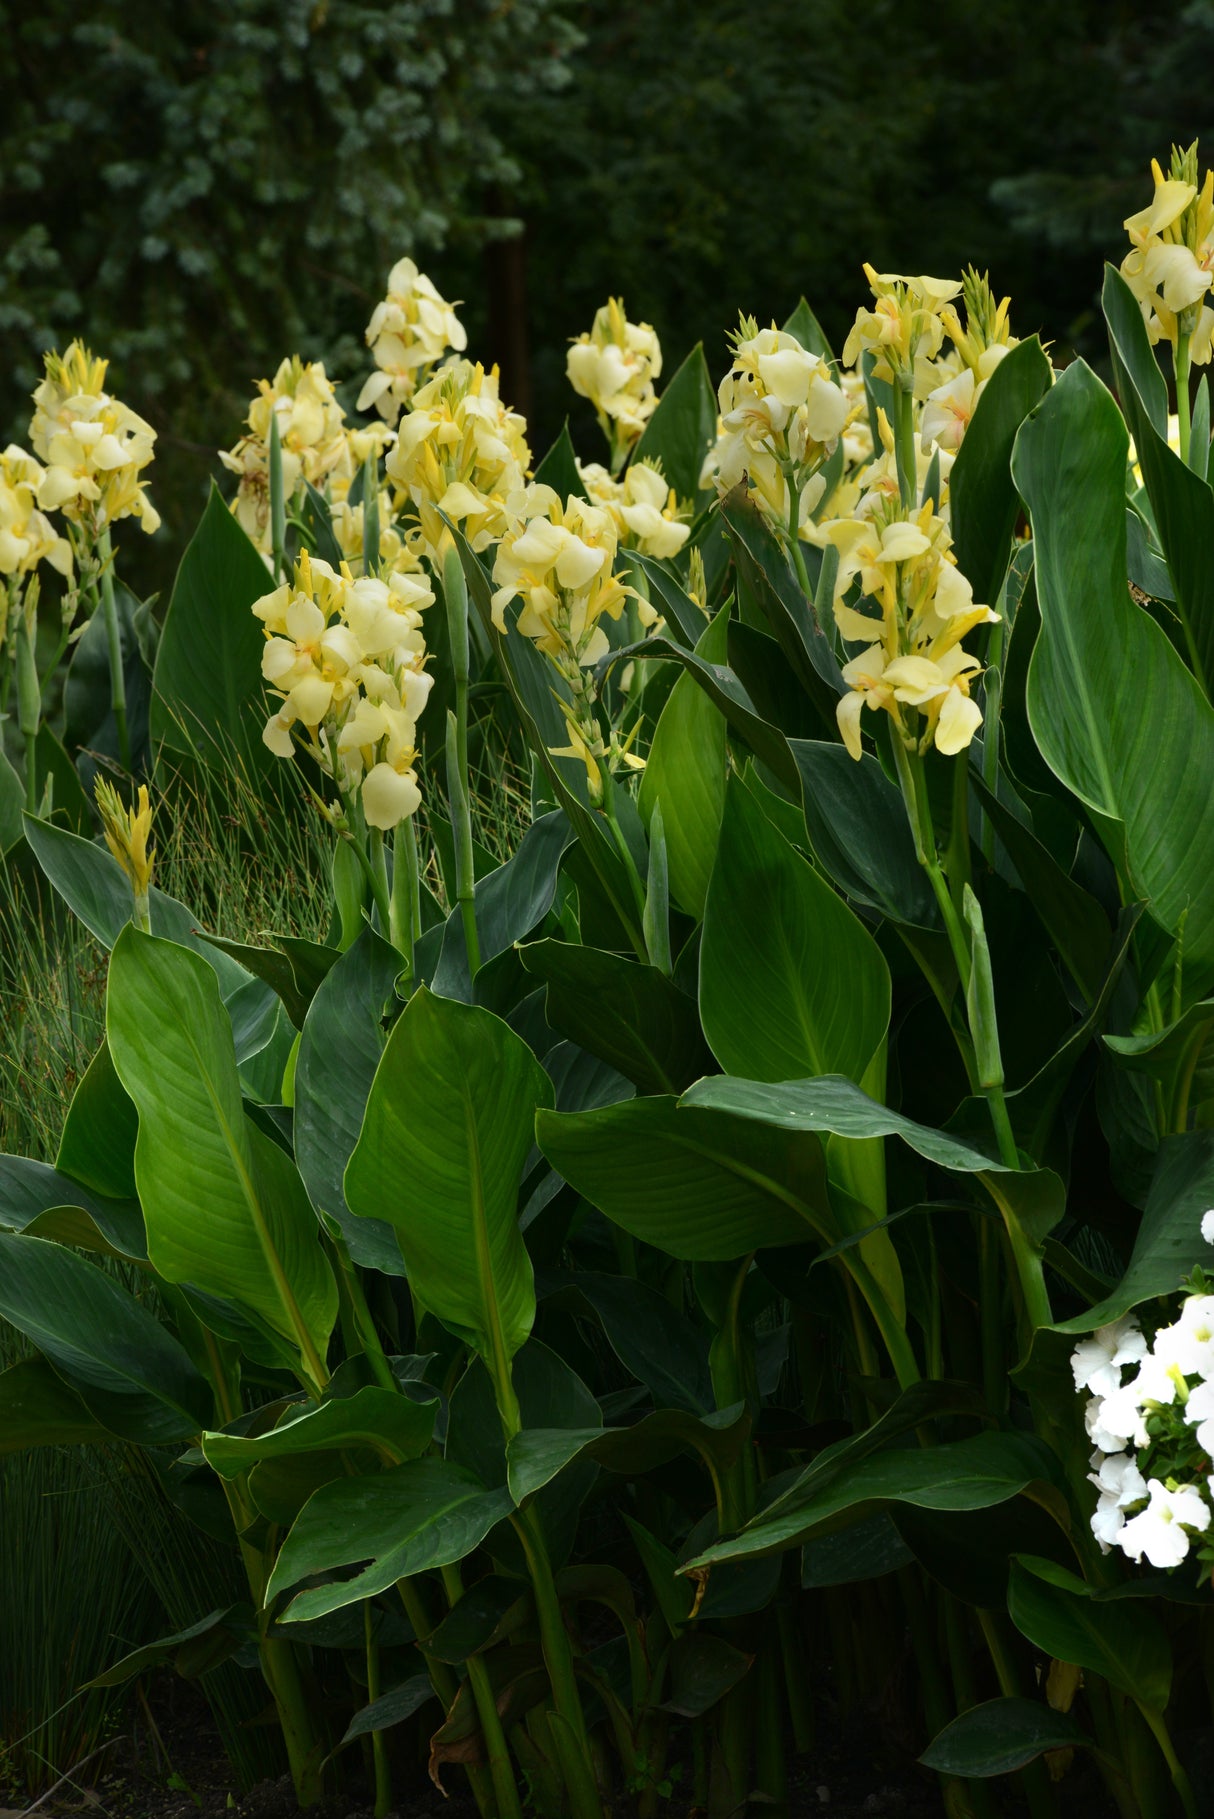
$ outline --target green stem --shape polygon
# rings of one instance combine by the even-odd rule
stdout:
[[[271,412],[268,454],[271,542],[274,580],[281,584],[285,571],[286,501],[284,487],[280,428],[277,413]]]
[[[41,694],[37,671],[33,631],[23,610],[18,608],[16,660],[18,692],[18,721],[24,744],[25,766],[25,807],[31,815],[37,814],[38,804],[36,746],[41,716]]]
[[[979,1221],[979,1261],[981,1344],[984,1393],[988,1408],[993,1415],[1001,1416],[1007,1393],[1007,1380],[1004,1367],[999,1242],[999,1229],[991,1215],[979,1212],[974,1215]]]
[[[365,576],[376,577],[379,572],[380,528],[379,509],[379,479],[377,455],[373,449],[368,455],[363,466],[363,571]]]
[[[393,835],[393,858],[389,923],[392,944],[406,961],[410,978],[414,978],[416,970],[416,942],[420,934],[420,873],[416,831],[414,819],[411,815],[399,824]]]
[[[1175,1752],[1163,1713],[1136,1701],[1161,1750],[1187,1819],[1199,1819],[1199,1811],[1189,1779]]]
[[[461,731],[457,714],[449,710],[447,715],[446,756],[448,803],[452,830],[456,880],[456,897],[461,919],[470,976],[474,979],[480,968],[480,951],[475,912],[475,879],[466,755],[466,724],[461,741]]]
[[[1191,410],[1189,390],[1191,361],[1191,334],[1180,329],[1173,352],[1180,451],[1180,459],[1188,466],[1191,438]]]
[[[125,683],[120,630],[113,585],[113,560],[110,533],[107,527],[101,534],[99,542],[101,565],[101,592],[111,685],[111,703],[117,727],[120,763],[126,772],[131,773],[131,752],[128,727]]]
[[[1024,1689],[1009,1643],[1006,1618],[1000,1613],[977,1607],[976,1613],[1001,1692],[1006,1697],[1022,1697]],[[1031,1819],[1056,1819],[1057,1809],[1052,1785],[1044,1763],[1038,1760],[1027,1765],[1019,1774]]]
[[[404,1578],[395,1583],[429,1678],[446,1716],[450,1713],[459,1690],[459,1684],[453,1669],[430,1654],[424,1644],[433,1627],[420,1590],[413,1580]],[[483,1819],[498,1819],[496,1799],[490,1776],[482,1764],[466,1763],[465,1769],[478,1809]]]
[[[812,599],[815,592],[810,583],[799,539],[800,505],[800,490],[796,484],[793,471],[789,469],[784,472],[789,492],[788,529],[789,548],[799,582],[806,597]]]
[[[575,1675],[570,1640],[566,1630],[543,1534],[533,1510],[524,1506],[510,1518],[523,1545],[535,1599],[543,1653],[550,1682],[556,1716],[567,1729],[569,1748],[561,1750],[562,1769],[566,1779],[571,1819],[602,1819],[602,1805],[592,1768],[589,1741]]]
[[[374,1770],[375,1795],[374,1808],[375,1819],[385,1819],[392,1804],[391,1777],[383,1733],[377,1729],[370,1733]],[[368,1703],[372,1704],[378,1699],[380,1691],[379,1662],[379,1649],[373,1638],[372,1601],[368,1598],[364,1603],[364,1640]]]
[[[489,1760],[489,1769],[497,1806],[497,1819],[522,1819],[522,1812],[515,1778],[490,1676],[484,1659],[476,1654],[469,1656],[465,1664]],[[464,1593],[458,1565],[452,1564],[441,1568],[441,1576],[450,1607],[454,1608]]]
[[[902,506],[908,511],[913,511],[917,503],[917,464],[914,439],[913,390],[895,375],[894,386],[894,413],[895,454]]]
[[[1003,679],[1002,666],[1006,626],[1005,617],[1001,617],[991,628],[987,652],[987,664],[983,678],[984,709],[983,722],[982,777],[987,790],[993,797],[997,791]],[[981,842],[983,856],[988,866],[994,864],[995,830],[990,817],[983,811]],[[964,753],[958,760],[964,762]]]
[[[474,979],[480,967],[480,948],[475,916],[475,873],[472,836],[468,755],[468,708],[470,669],[469,619],[467,588],[458,551],[453,548],[446,553],[443,564],[443,584],[455,695],[455,712],[448,711],[446,750],[448,799],[455,859],[456,889],[470,973]]]
[[[349,1299],[356,1337],[379,1386],[398,1393],[401,1387],[392,1372],[375,1327],[374,1320],[369,1309],[357,1267],[350,1258],[344,1243],[337,1239],[333,1245]]]
[[[391,908],[383,834],[380,828],[371,828],[368,832],[368,850],[365,855],[366,861],[366,870],[380,922],[380,933],[388,940],[391,924]]]

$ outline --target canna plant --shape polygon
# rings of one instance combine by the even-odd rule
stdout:
[[[107,850],[46,815],[26,815],[24,839],[61,898],[111,950],[104,1043],[71,1102],[55,1167],[3,1159],[0,1309],[34,1350],[0,1377],[3,1446],[121,1437],[157,1450],[181,1507],[239,1554],[250,1597],[114,1667],[121,1676],[166,1653],[194,1672],[231,1653],[258,1662],[305,1806],[362,1739],[379,1812],[390,1808],[398,1726],[420,1715],[436,1780],[458,1768],[483,1814],[599,1814],[614,1798],[649,1816],[681,1785],[714,1817],[785,1798],[788,1753],[811,1750],[825,1684],[859,1704],[896,1637],[915,1666],[912,1726],[949,1814],[992,1813],[988,1778],[1014,1772],[1036,1819],[1095,1776],[1124,1819],[1199,1810],[1188,1759],[1211,1720],[1204,1678],[1182,1670],[1209,1650],[1208,1261],[1214,924],[1207,799],[1213,756],[1208,385],[1206,202],[1193,151],[1176,155],[1103,291],[1116,396],[1079,360],[1060,372],[975,271],[959,281],[876,273],[839,359],[804,302],[783,327],[741,323],[716,397],[698,348],[657,395],[661,349],[614,301],[570,351],[570,379],[600,415],[609,464],[578,463],[566,434],[540,462],[434,286],[402,261],[369,328],[377,425],[348,429],[324,373],[288,360],[251,410],[233,511],[214,497],[185,559],[159,644],[151,722],[163,762],[196,762],[217,792],[238,760],[281,814],[285,776],[334,833],[330,940],[232,944],[150,881],[149,798],[100,797]],[[501,865],[474,838],[472,754],[531,766],[531,818]],[[1172,346],[1178,450],[1155,344]],[[132,1294],[96,1263],[129,1261],[148,1290]]]

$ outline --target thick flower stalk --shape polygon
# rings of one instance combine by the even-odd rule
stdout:
[[[433,683],[427,671],[422,615],[435,596],[422,577],[398,572],[386,579],[354,576],[345,563],[340,571],[304,552],[293,579],[253,604],[267,634],[261,672],[280,705],[268,721],[262,737],[276,755],[293,758],[298,740],[335,783],[347,813],[357,798],[366,826],[387,831],[415,812],[421,800],[416,774],[416,725]]]
[[[458,524],[473,550],[479,552],[501,538],[511,522],[506,501],[522,490],[530,460],[524,419],[500,401],[497,370],[459,359],[438,372],[414,394],[413,406],[400,421],[396,444],[387,457],[386,470],[397,490],[397,504],[415,518],[410,544],[440,569],[449,537],[443,517]]]
[[[798,541],[823,498],[825,483],[821,470],[836,448],[854,408],[826,362],[802,346],[791,333],[775,328],[759,330],[753,319],[743,318],[733,339],[734,359],[717,392],[721,417],[718,437],[703,466],[703,484],[714,483],[722,495],[746,479],[757,505],[787,539],[795,561],[803,567]]]
[[[861,758],[861,719],[864,708],[888,712],[903,748],[923,753],[930,744],[949,756],[967,747],[981,723],[981,712],[969,691],[982,666],[960,644],[970,629],[998,618],[987,606],[975,603],[971,586],[955,564],[946,523],[929,502],[912,515],[893,501],[879,505],[870,516],[834,521],[822,528],[839,555],[834,608],[836,625],[845,641],[865,647],[842,668],[848,691],[836,707],[840,733],[853,759]],[[859,576],[861,606],[848,605],[845,597]]]
[[[281,454],[284,499],[290,499],[305,481],[319,488],[333,472],[348,468],[352,458],[342,409],[322,363],[305,363],[296,355],[282,361],[272,381],[261,379],[247,416],[248,431],[230,451],[220,451],[220,460],[239,480],[231,508],[244,530],[265,555],[272,550],[270,459],[271,420],[277,421]]]
[[[467,346],[466,333],[451,304],[443,299],[430,279],[420,271],[411,257],[398,260],[389,275],[386,295],[375,308],[364,336],[373,354],[377,370],[367,378],[357,399],[357,410],[375,408],[388,425],[394,424],[431,368],[437,366],[449,348],[461,354]]]
[[[574,390],[593,404],[600,425],[611,446],[611,472],[616,473],[643,432],[658,402],[654,384],[663,369],[659,338],[650,324],[629,322],[622,299],[612,298],[596,312],[592,328],[572,341],[567,357],[567,377]]]
[[[147,482],[139,477],[153,459],[156,432],[143,418],[104,390],[108,361],[93,356],[80,341],[73,341],[63,355],[51,351],[45,355],[45,377],[33,394],[35,410],[30,426],[30,443],[46,468],[38,488],[38,504],[44,511],[58,509],[94,543],[118,520],[130,516],[139,519],[145,532],[153,533],[161,522],[147,494]]]
[[[587,673],[610,649],[603,618],[619,619],[627,599],[635,593],[612,572],[619,540],[613,513],[572,496],[563,503],[553,488],[533,482],[517,502],[517,518],[498,546],[493,575],[492,617],[499,632],[506,633],[506,606],[520,599],[517,627],[549,660],[566,686],[556,693],[569,730],[570,746],[555,749],[555,755],[576,757],[585,764],[591,800],[603,803],[609,788],[612,759],[635,763],[625,751],[605,743],[595,711],[593,687]],[[657,615],[646,600],[637,604],[642,624],[650,624]]]
[[[622,479],[615,479],[602,464],[578,464],[578,471],[590,501],[610,513],[616,524],[619,545],[664,560],[679,554],[690,534],[687,512],[666,480],[659,462],[648,460],[630,463]]]

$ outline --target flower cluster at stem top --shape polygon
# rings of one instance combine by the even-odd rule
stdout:
[[[293,578],[257,601],[253,608],[266,632],[261,671],[280,706],[267,723],[263,737],[274,754],[292,759],[297,739],[336,785],[347,815],[357,802],[367,826],[387,831],[415,812],[421,799],[415,770],[417,721],[425,706],[433,680],[424,668],[426,657],[422,613],[435,597],[423,578],[398,571],[387,578],[355,577],[345,563],[340,571],[304,551]]]

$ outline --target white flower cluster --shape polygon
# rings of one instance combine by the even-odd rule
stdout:
[[[1186,1296],[1177,1319],[1148,1338],[1132,1314],[1098,1329],[1077,1344],[1070,1361],[1077,1391],[1089,1393],[1084,1422],[1094,1448],[1089,1479],[1100,1495],[1090,1525],[1104,1552],[1118,1546],[1130,1559],[1164,1569],[1178,1566],[1188,1556],[1195,1537],[1210,1530],[1214,1490],[1214,1295],[1203,1293]],[[1214,1244],[1214,1209],[1202,1217],[1202,1236]]]

